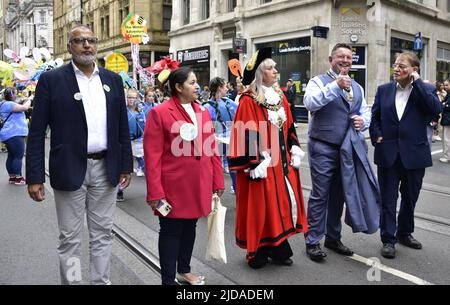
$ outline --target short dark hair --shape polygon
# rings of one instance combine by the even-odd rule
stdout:
[[[225,79],[220,77],[216,77],[212,79],[211,80],[209,85],[211,96],[212,97],[214,97],[219,87],[225,85]]]
[[[172,96],[176,96],[177,94],[176,88],[176,84],[184,85],[182,84],[188,79],[190,74],[194,72],[193,71],[190,67],[185,66],[171,72],[168,79],[168,83],[170,91],[170,95]]]
[[[348,50],[353,51],[352,47],[350,47],[352,46],[346,43],[337,43],[333,48],[331,52],[331,56],[335,55],[334,54],[337,50],[337,49],[341,48],[350,49]]]
[[[15,89],[11,87],[7,87],[7,89],[6,87],[3,93],[3,96],[6,101],[14,101]]]

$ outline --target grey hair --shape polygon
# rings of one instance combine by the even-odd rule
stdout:
[[[75,32],[75,30],[82,29],[86,29],[91,31],[92,33],[93,31],[90,27],[86,25],[79,24],[77,25],[76,25],[70,29],[67,35],[67,42],[69,43],[73,37],[73,32]]]
[[[258,101],[262,101],[265,99],[264,94],[263,87],[262,89],[263,83],[263,72],[273,66],[274,67],[276,66],[276,62],[272,59],[268,58],[261,62],[261,63],[258,67],[255,73],[255,79],[251,85],[250,84],[250,88],[257,96]]]

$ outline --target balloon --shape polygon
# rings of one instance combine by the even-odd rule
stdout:
[[[49,51],[47,50],[49,49],[44,48],[40,48],[39,50],[42,55],[45,59],[46,61],[50,61],[51,59],[51,55]]]
[[[20,57],[22,60],[29,54],[30,50],[28,47],[25,46],[21,48],[19,53],[20,55]]]
[[[20,60],[16,53],[12,50],[8,49],[5,49],[3,52],[5,56],[9,58],[15,60],[13,61],[18,62]]]
[[[42,58],[42,55],[39,49],[37,48],[33,48],[32,52],[33,56],[35,62],[37,63],[41,62]]]
[[[23,58],[22,61],[27,68],[31,68],[33,69],[37,67],[37,64],[33,59],[29,58]]]

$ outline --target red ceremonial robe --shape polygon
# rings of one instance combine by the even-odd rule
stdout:
[[[269,122],[267,109],[256,102],[251,96],[252,92],[248,90],[242,96],[234,119],[230,145],[229,160],[230,170],[237,170],[236,205],[237,214],[236,221],[236,241],[238,246],[247,250],[247,259],[253,258],[258,248],[264,246],[277,246],[292,235],[302,232],[307,233],[307,223],[299,172],[290,165],[290,152],[292,145],[299,145],[290,109],[286,99],[283,95],[282,107],[285,111],[287,119],[280,128]],[[261,153],[268,150],[272,159],[271,163],[267,169],[267,178],[252,180],[247,169],[256,168],[264,158]],[[297,207],[297,222],[293,224],[292,204],[285,176],[294,190]]]

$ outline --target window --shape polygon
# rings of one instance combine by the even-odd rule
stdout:
[[[234,9],[237,5],[237,0],[228,0],[228,4],[227,11],[230,12],[234,11]]]
[[[202,3],[203,3],[202,8],[202,19],[204,20],[209,18],[210,16],[210,0],[203,0]]]
[[[41,24],[45,24],[47,23],[46,16],[46,14],[47,16],[46,11],[41,11],[39,12],[40,16],[40,22]]]
[[[163,31],[170,31],[171,25],[172,7],[167,5],[163,5]]]
[[[272,0],[261,0],[261,4],[264,4],[272,2]]]
[[[189,24],[190,22],[190,0],[183,0],[183,25]]]
[[[109,15],[105,16],[105,34],[106,38],[109,38],[110,36],[109,18]]]

